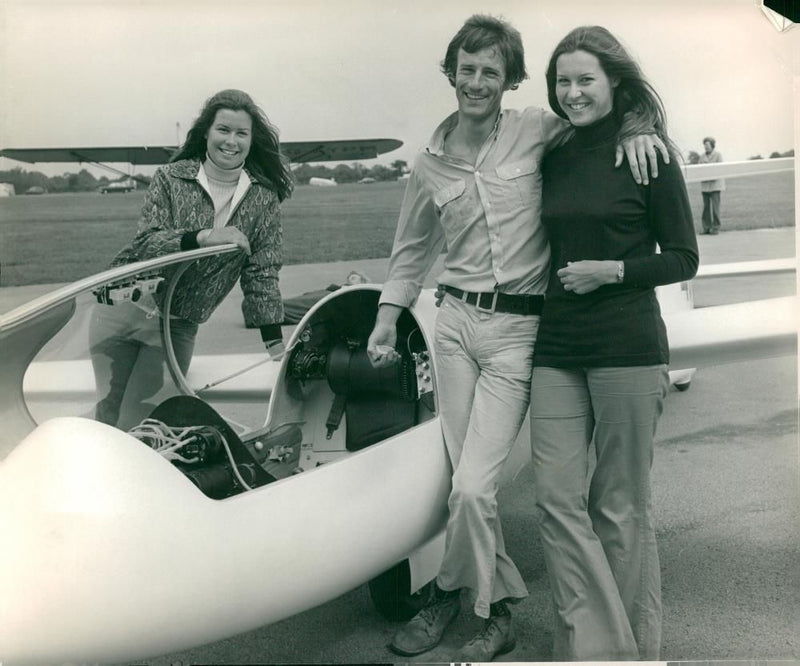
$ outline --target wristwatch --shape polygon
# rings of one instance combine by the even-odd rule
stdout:
[[[619,283],[623,282],[624,278],[624,262],[620,261],[617,264],[617,271],[616,276],[618,284]]]

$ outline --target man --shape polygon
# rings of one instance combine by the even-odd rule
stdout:
[[[702,223],[703,227],[702,233],[714,235],[719,233],[721,223],[719,214],[721,193],[725,188],[725,179],[701,180],[701,190],[703,201]],[[704,154],[699,157],[699,164],[721,163],[723,159],[720,153],[715,150],[715,139],[711,137],[703,138]]]
[[[434,648],[459,612],[461,588],[471,591],[475,615],[487,619],[483,628],[451,661],[485,662],[514,648],[515,638],[508,605],[527,596],[526,584],[505,550],[496,501],[498,477],[528,409],[533,350],[548,276],[549,248],[540,220],[541,179],[539,166],[546,151],[562,141],[570,126],[556,115],[539,108],[500,111],[503,94],[527,77],[520,33],[506,22],[479,14],[470,18],[449,43],[442,69],[455,89],[459,109],[437,128],[427,148],[417,156],[402,205],[387,278],[367,352],[374,365],[381,367],[396,361],[396,323],[402,309],[414,304],[425,278],[446,241],[445,270],[439,277],[443,298],[436,325],[435,344],[439,385],[438,402],[445,443],[453,470],[445,553],[431,601],[397,633],[390,647],[400,655],[411,656]],[[625,145],[630,163],[656,162],[653,142],[645,138],[638,159],[632,140]]]

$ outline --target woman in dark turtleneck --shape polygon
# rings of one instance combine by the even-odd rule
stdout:
[[[233,243],[242,251],[208,258],[189,267],[172,297],[169,322],[171,339],[179,366],[185,374],[192,356],[197,325],[206,321],[239,279],[243,292],[242,311],[247,327],[258,328],[271,357],[283,352],[281,324],[285,316],[278,284],[278,273],[282,263],[282,230],[279,204],[292,193],[292,180],[289,168],[280,155],[277,131],[251,97],[240,90],[223,90],[208,99],[187,135],[185,143],[168,164],[157,170],[148,190],[135,238],[112,260],[113,267],[194,248]],[[159,331],[162,300],[157,293],[134,302],[97,305],[90,326],[91,355],[99,394],[95,417],[101,421],[128,429],[153,407],[144,402],[162,387],[164,354]],[[119,412],[127,390],[127,401],[139,405],[138,412],[123,419]],[[137,365],[138,383],[129,382]]]
[[[551,57],[546,75],[551,108],[574,125],[573,138],[546,156],[543,166],[542,220],[549,237],[551,252],[550,279],[535,350],[531,404],[533,453],[537,516],[556,608],[554,660],[659,659],[661,623],[660,575],[651,502],[650,479],[654,434],[668,387],[668,343],[654,287],[689,279],[697,272],[698,254],[691,212],[676,150],[649,185],[637,185],[629,175],[613,168],[613,158],[623,114],[630,110],[642,115],[671,149],[662,102],[620,43],[603,27],[577,27],[560,42]],[[587,493],[590,442],[595,441],[596,463]]]

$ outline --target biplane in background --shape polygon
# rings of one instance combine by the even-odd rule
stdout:
[[[108,163],[128,163],[134,166],[166,164],[177,150],[179,146],[124,146],[122,147],[91,147],[43,148],[8,148],[0,150],[0,156],[29,163],[84,163],[102,166]],[[293,163],[332,161],[347,161],[376,158],[382,154],[390,152],[402,146],[402,141],[396,139],[380,138],[374,139],[330,140],[295,142],[281,142],[280,147],[283,154]]]
[[[426,290],[398,322],[398,347],[403,361],[391,369],[374,370],[365,357],[365,345],[377,312],[380,285],[346,286],[321,298],[288,333],[287,352],[279,362],[266,359],[251,331],[216,330],[213,318],[201,333],[188,375],[180,373],[166,328],[161,337],[168,379],[148,414],[171,430],[168,448],[137,430],[111,427],[88,418],[97,397],[88,352],[87,320],[92,309],[131,299],[167,268],[172,275],[164,288],[163,320],[168,322],[170,303],[186,266],[237,249],[220,245],[115,268],[65,286],[0,316],[0,534],[0,653],[4,662],[122,662],[168,654],[257,628],[314,607],[367,582],[376,607],[388,617],[406,617],[417,608],[440,563],[450,474],[437,411],[438,396],[448,388],[437,381],[437,360],[432,344],[436,313],[433,290]],[[694,368],[742,360],[797,355],[797,296],[693,309],[688,283],[667,298],[661,293],[674,368]],[[792,271],[793,261],[703,267],[699,274]],[[525,426],[506,465],[502,481],[507,484],[530,458],[529,431]]]
[[[128,163],[131,167],[160,165],[169,162],[173,154],[178,150],[178,146],[122,146],[115,147],[15,148],[7,148],[0,150],[0,157],[11,159],[28,163],[69,163],[90,164],[108,169],[135,181],[137,177],[109,165],[113,163]],[[404,143],[398,139],[379,138],[373,139],[329,140],[294,142],[281,142],[280,147],[283,154],[293,164],[312,162],[351,161],[372,159],[401,147]]]

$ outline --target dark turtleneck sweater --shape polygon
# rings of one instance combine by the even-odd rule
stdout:
[[[551,256],[549,284],[535,349],[534,365],[556,367],[604,367],[653,365],[669,362],[668,342],[654,287],[690,279],[697,272],[698,252],[690,205],[680,167],[673,158],[669,165],[660,162],[657,177],[648,186],[636,185],[626,165],[614,169],[618,125],[610,114],[591,126],[576,127],[574,137],[547,155],[543,163],[542,221],[549,237]],[[565,291],[555,271],[579,260],[611,260],[624,262],[624,282],[605,285],[583,296]]]

